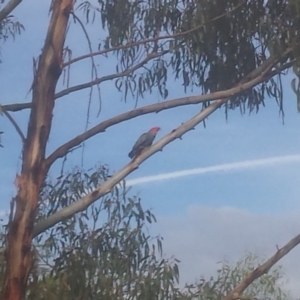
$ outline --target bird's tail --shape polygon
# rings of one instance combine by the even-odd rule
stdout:
[[[133,159],[135,155],[135,151],[133,150],[131,150],[129,154],[128,153],[129,158]]]

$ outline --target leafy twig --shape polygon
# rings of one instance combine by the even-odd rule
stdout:
[[[10,0],[6,5],[0,12],[0,23],[17,7],[22,1],[23,0]]]
[[[83,55],[73,59],[65,63],[64,63],[63,67],[65,67],[76,62],[89,57],[93,56],[106,54],[113,51],[130,48],[133,47],[143,44],[151,43],[152,42],[156,42],[160,40],[169,39],[173,39],[192,33],[209,24],[210,23],[222,18],[227,15],[228,15],[240,7],[245,3],[243,2],[239,4],[231,10],[224,13],[206,22],[186,31],[180,32],[174,34],[170,34],[162,36],[158,36],[151,38],[146,39],[124,45],[121,45],[107,49]]]
[[[76,91],[88,88],[101,83],[105,81],[112,80],[121,77],[127,76],[136,70],[142,67],[151,60],[164,55],[170,51],[166,50],[165,50],[160,52],[148,54],[145,59],[139,63],[130,68],[127,69],[121,72],[103,76],[92,81],[78,85],[68,88],[59,92],[55,95],[55,99],[62,97]]]

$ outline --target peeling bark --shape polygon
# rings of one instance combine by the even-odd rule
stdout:
[[[38,69],[34,80],[33,91],[32,106],[26,139],[24,144],[21,173],[17,178],[16,183],[18,190],[17,194],[14,200],[16,208],[15,214],[9,224],[9,228],[7,238],[7,246],[5,254],[7,263],[7,266],[3,290],[2,299],[9,300],[19,300],[24,299],[26,291],[26,285],[32,262],[32,257],[31,248],[33,228],[40,190],[48,170],[45,164],[45,157],[46,147],[51,128],[52,116],[54,106],[56,85],[62,70],[62,54],[66,30],[70,13],[72,9],[73,0],[54,0],[52,8],[52,15],[45,43],[39,61]]]

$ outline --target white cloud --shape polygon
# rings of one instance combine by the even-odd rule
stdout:
[[[150,176],[140,177],[135,179],[131,179],[126,181],[127,186],[131,186],[157,181],[168,180],[181,177],[196,175],[201,175],[211,173],[231,172],[245,170],[254,169],[262,167],[267,167],[274,166],[280,164],[300,163],[300,155],[288,155],[286,156],[273,157],[264,159],[250,160],[239,162],[234,163],[222,164],[214,166],[201,168],[197,168],[161,174]]]
[[[165,252],[168,257],[173,255],[181,261],[180,266],[180,273],[181,283],[187,282],[192,283],[198,278],[202,276],[209,277],[214,275],[219,266],[217,263],[225,259],[233,264],[247,253],[251,252],[264,258],[268,258],[276,252],[276,247],[282,247],[291,239],[299,233],[300,223],[300,212],[296,212],[283,215],[265,215],[253,214],[246,211],[230,207],[214,208],[199,206],[189,206],[186,212],[182,212],[180,216],[173,217],[158,216],[157,230],[161,233],[164,238],[164,248]],[[282,265],[288,281],[286,288],[291,291],[292,296],[296,296],[300,294],[300,287],[298,283],[300,280],[300,274],[297,262],[299,261],[299,246],[294,249],[277,264]]]

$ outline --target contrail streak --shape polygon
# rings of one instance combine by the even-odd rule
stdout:
[[[150,182],[166,180],[188,176],[194,175],[198,175],[212,173],[217,173],[237,171],[242,170],[253,169],[261,167],[265,167],[272,166],[279,164],[295,163],[300,162],[300,155],[287,155],[289,156],[284,156],[268,158],[264,159],[250,160],[240,162],[224,164],[208,167],[201,168],[197,168],[166,173],[151,176],[147,176],[129,180],[125,182],[127,186],[132,186]]]

